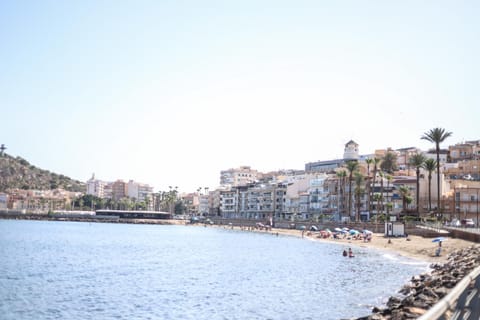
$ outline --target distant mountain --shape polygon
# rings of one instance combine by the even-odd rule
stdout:
[[[22,158],[18,156],[15,158],[5,153],[0,158],[0,191],[5,191],[8,189],[16,189],[14,188],[29,190],[29,189],[40,190],[48,190],[60,188],[68,191],[81,192],[86,192],[86,187],[85,183],[72,179],[61,174],[57,174],[49,171],[38,168]]]

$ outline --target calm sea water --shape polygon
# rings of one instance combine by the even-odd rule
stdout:
[[[425,271],[427,265],[403,258],[387,255],[379,251],[354,248],[357,257],[351,259],[341,256],[344,245],[326,244],[292,237],[195,226],[172,226],[0,220],[0,319],[249,319],[338,319],[369,314],[372,305],[380,305],[413,275]]]

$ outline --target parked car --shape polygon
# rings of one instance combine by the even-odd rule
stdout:
[[[463,219],[461,222],[463,227],[471,227],[471,228],[475,227],[475,224],[473,220],[471,219]]]

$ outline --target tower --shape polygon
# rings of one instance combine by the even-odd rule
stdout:
[[[348,141],[345,146],[343,159],[346,160],[358,160],[359,158],[359,151],[358,144],[352,140]]]

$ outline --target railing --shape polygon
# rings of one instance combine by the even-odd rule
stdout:
[[[480,267],[477,267],[457,284],[449,293],[423,315],[417,319],[419,320],[451,320],[462,319],[467,320],[480,319]]]

